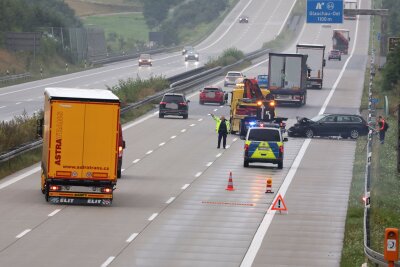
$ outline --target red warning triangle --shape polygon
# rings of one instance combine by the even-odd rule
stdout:
[[[272,206],[271,210],[287,211],[287,208],[281,195],[279,194],[277,198],[275,200]]]

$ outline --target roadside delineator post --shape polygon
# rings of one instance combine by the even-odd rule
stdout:
[[[266,189],[265,193],[274,193],[272,190],[272,179],[270,178],[269,177],[266,181]]]
[[[226,190],[230,191],[234,191],[235,190],[233,186],[232,172],[230,172],[228,183],[227,188],[226,186]]]

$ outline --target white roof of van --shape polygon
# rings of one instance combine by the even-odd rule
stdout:
[[[47,94],[50,98],[55,97],[65,98],[88,99],[114,100],[119,100],[119,98],[113,93],[109,90],[101,89],[88,89],[68,88],[45,88],[45,94]]]

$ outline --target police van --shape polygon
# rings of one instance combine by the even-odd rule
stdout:
[[[248,129],[246,136],[241,136],[241,139],[245,139],[244,152],[244,167],[248,167],[250,163],[256,162],[277,164],[279,169],[283,169],[284,147],[284,142],[288,141],[287,138],[282,136],[281,130],[277,127],[253,127]]]

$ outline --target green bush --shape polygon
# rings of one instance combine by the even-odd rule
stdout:
[[[244,53],[236,48],[229,48],[225,50],[224,50],[222,54],[217,59],[211,60],[205,64],[206,69],[207,68],[213,68],[219,66],[227,66],[236,62],[245,57]]]

